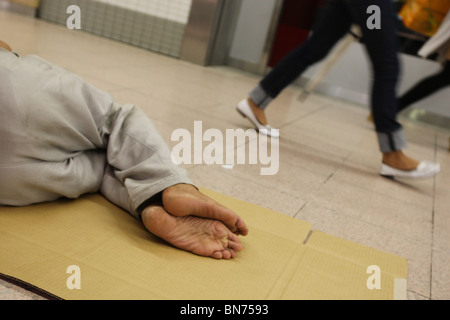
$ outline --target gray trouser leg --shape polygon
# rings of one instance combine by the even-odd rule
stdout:
[[[267,107],[273,99],[268,95],[260,85],[257,85],[249,94],[249,98],[258,106],[263,110],[267,108]]]
[[[387,133],[377,132],[377,136],[379,144],[380,150],[382,153],[396,151],[404,149],[407,145],[403,130],[401,129],[400,129],[395,132],[391,133]]]
[[[181,183],[191,184],[186,171],[172,163],[171,152],[147,115],[132,104],[121,105],[115,102],[108,93],[98,90],[77,76],[36,56],[17,57],[9,52],[0,50],[0,205],[22,206],[45,201],[52,201],[62,197],[75,198],[86,193],[100,192],[112,202],[139,218],[138,208],[146,201],[170,186]]]

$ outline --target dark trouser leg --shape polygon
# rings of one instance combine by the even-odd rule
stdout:
[[[259,107],[263,109],[286,87],[299,77],[307,68],[326,57],[335,44],[348,32],[352,24],[350,12],[342,0],[330,0],[323,12],[314,26],[312,34],[308,40],[285,56],[266,77],[263,78],[257,87],[252,90],[250,97]]]
[[[391,0],[382,0],[376,1],[376,6],[380,7],[381,15],[380,13],[381,22],[380,29],[369,29],[366,22],[372,13],[367,13],[367,8],[375,3],[370,0],[346,0],[352,11],[355,20],[360,27],[363,33],[363,41],[365,45],[372,65],[373,73],[373,79],[371,97],[371,106],[380,147],[381,152],[389,152],[403,149],[406,145],[402,128],[396,119],[397,107],[397,99],[396,95],[397,85],[400,70],[398,56],[398,47],[395,32],[396,31],[395,22],[396,17]]]
[[[422,80],[410,89],[398,99],[398,112],[403,110],[412,104],[419,101],[445,87],[450,85],[450,62],[447,62],[439,73],[430,76]]]

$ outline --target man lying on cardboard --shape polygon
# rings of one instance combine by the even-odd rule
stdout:
[[[243,248],[237,235],[247,235],[248,228],[240,217],[231,210],[200,193],[188,177],[186,171],[172,163],[169,149],[146,114],[132,104],[121,105],[116,103],[108,93],[98,90],[77,76],[34,55],[20,57],[12,51],[8,44],[0,42],[0,205],[22,206],[65,198],[76,198],[83,194],[99,192],[109,200],[142,221],[144,225],[150,232],[178,248],[198,255],[221,259],[233,258]]]

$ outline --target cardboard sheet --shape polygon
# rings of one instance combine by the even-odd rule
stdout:
[[[76,200],[65,200],[20,208],[0,207],[0,274],[17,279],[63,299],[143,299],[198,300],[329,299],[392,299],[406,296],[406,286],[398,286],[396,295],[395,279],[407,279],[407,260],[319,232],[311,232],[311,224],[273,211],[207,190],[201,189],[204,193],[234,210],[243,217],[250,229],[249,236],[240,237],[245,249],[232,260],[216,260],[195,255],[172,247],[149,233],[141,223],[97,194],[85,196]],[[78,269],[80,288],[69,288],[68,282],[74,274],[73,265]],[[381,288],[368,288],[367,283],[370,276],[380,280]],[[369,265],[377,265],[380,270],[380,275],[367,273]]]

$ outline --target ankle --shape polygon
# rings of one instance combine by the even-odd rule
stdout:
[[[251,98],[248,98],[247,100],[250,107],[253,113],[259,122],[263,125],[267,125],[267,122],[264,110],[259,107]]]
[[[382,159],[383,163],[385,163],[387,164],[393,161],[394,161],[399,158],[402,157],[403,153],[401,150],[397,150],[399,151],[383,152],[382,155],[383,156]]]
[[[394,168],[401,170],[414,170],[418,167],[419,163],[419,162],[405,155],[401,150],[396,150],[398,151],[387,152],[383,153],[383,157],[382,162],[387,165]]]

